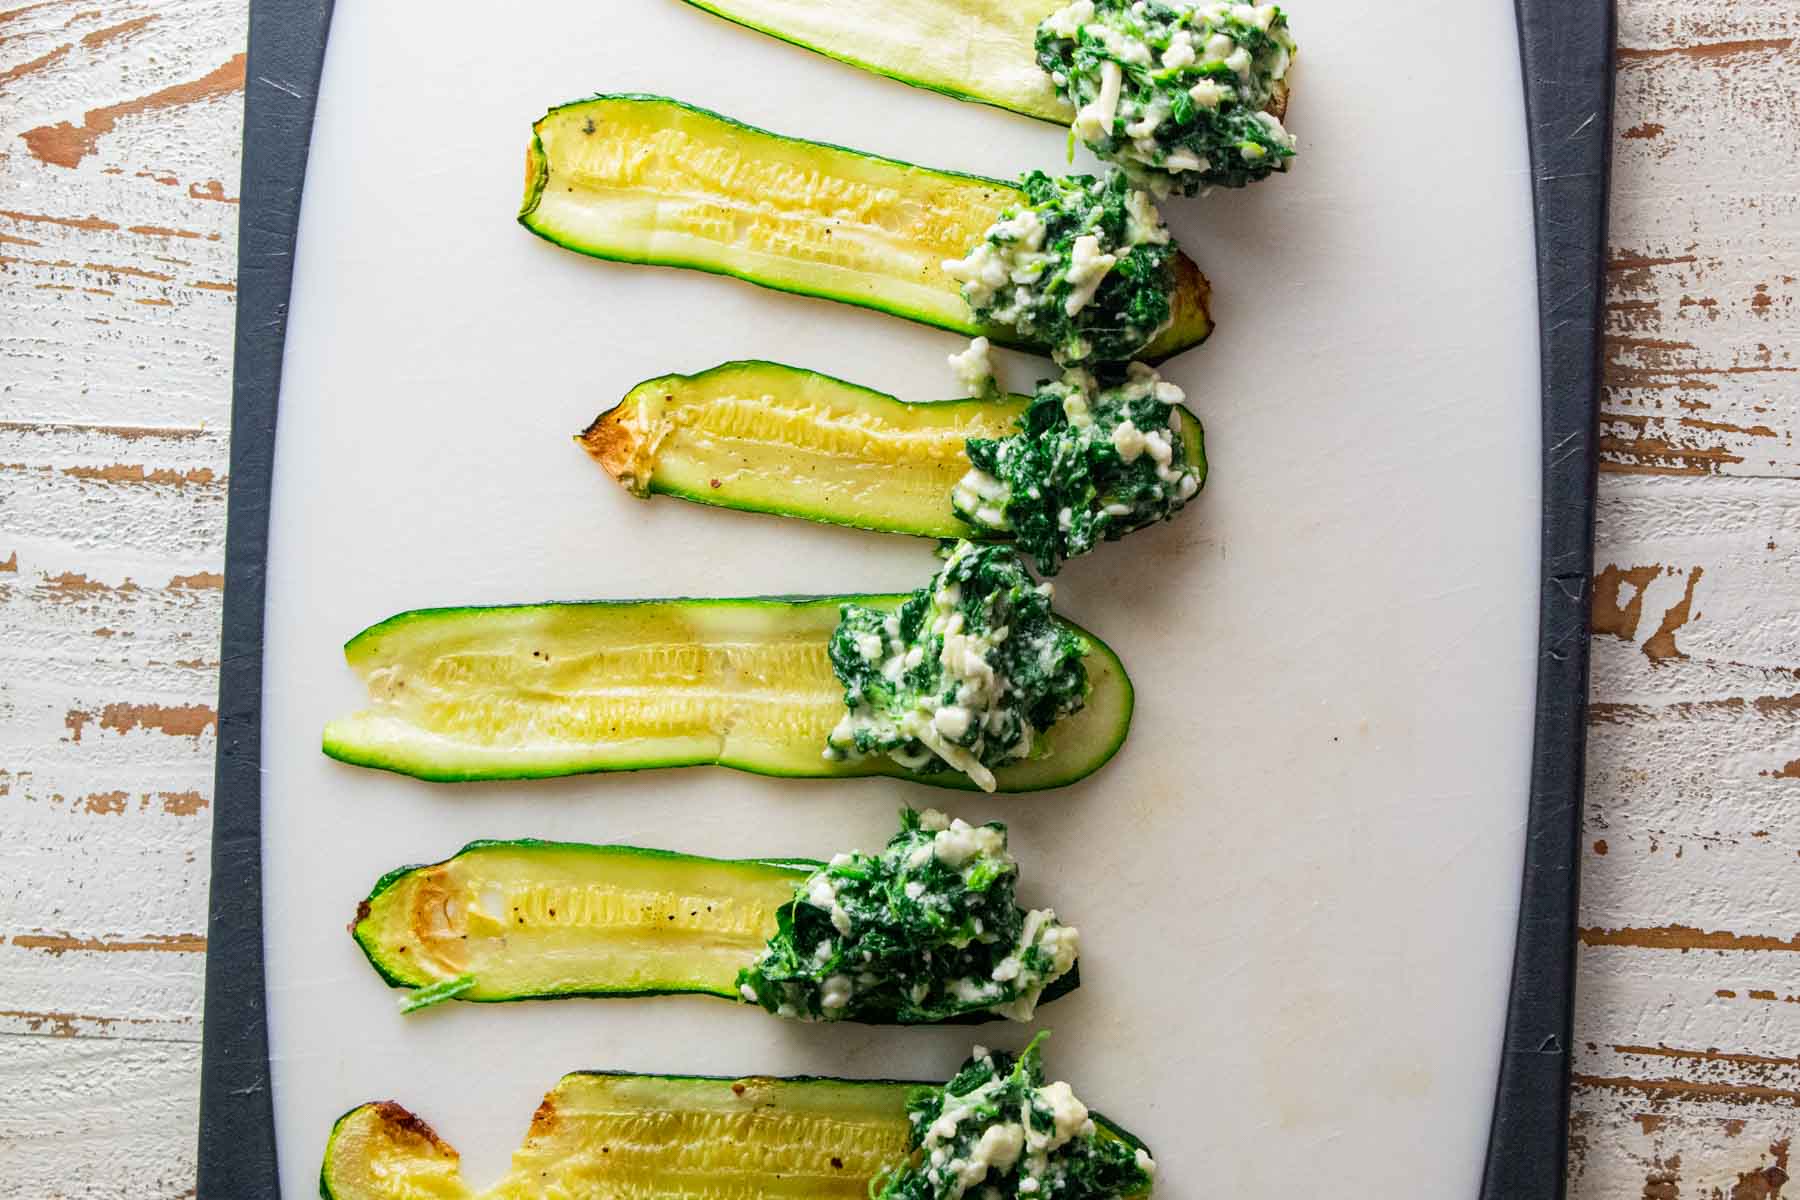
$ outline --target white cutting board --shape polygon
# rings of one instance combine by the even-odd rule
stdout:
[[[310,1197],[330,1122],[358,1101],[390,1097],[414,1109],[460,1150],[477,1188],[499,1176],[543,1092],[572,1068],[946,1078],[973,1041],[1021,1045],[1028,1031],[801,1027],[708,998],[446,1006],[405,1019],[344,931],[358,900],[387,868],[444,857],[472,838],[525,836],[634,843],[724,856],[807,855],[880,846],[904,802],[1010,823],[1027,903],[1049,903],[1083,931],[1082,989],[1043,1010],[1050,1070],[1154,1147],[1163,1197],[1286,1194],[1300,1170],[1344,1196],[1474,1194],[1494,1090],[1522,850],[1536,636],[1539,410],[1526,142],[1511,4],[1396,0],[1295,5],[1300,54],[1291,119],[1303,152],[1291,176],[1166,207],[1180,241],[1214,281],[1218,334],[1166,367],[1205,423],[1213,473],[1200,501],[1176,521],[1073,563],[1057,581],[1059,608],[1114,645],[1137,684],[1137,720],[1121,756],[1084,784],[1040,796],[981,798],[886,781],[792,783],[707,768],[519,784],[433,785],[334,763],[318,751],[321,726],[363,696],[339,646],[362,627],[411,606],[569,598],[907,590],[933,570],[929,543],[627,496],[568,440],[639,379],[750,356],[801,364],[915,399],[952,395],[951,334],[704,274],[601,263],[554,248],[513,224],[530,124],[550,105],[597,91],[664,92],[770,129],[999,177],[1062,164],[1064,134],[1056,128],[870,77],[668,0],[539,1],[517,18],[414,0],[338,4],[324,75],[302,215],[276,454],[263,713],[265,920],[275,1107],[285,1195]],[[1004,382],[1023,390],[1048,364],[1008,354]]]

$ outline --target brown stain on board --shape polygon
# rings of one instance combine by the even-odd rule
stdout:
[[[73,1037],[82,1033],[77,1024],[98,1026],[102,1031],[117,1025],[148,1025],[156,1022],[153,1018],[108,1017],[91,1014],[56,1011],[0,1010],[0,1020],[22,1021],[30,1032],[55,1037]]]
[[[1758,775],[1763,777],[1800,779],[1800,759],[1794,759],[1775,771],[1760,771]]]
[[[1683,598],[1665,612],[1658,630],[1642,645],[1643,652],[1654,664],[1674,659],[1687,659],[1687,655],[1677,647],[1674,634],[1698,615],[1691,612],[1696,587],[1705,570],[1697,565],[1689,572]]]
[[[202,953],[206,950],[207,938],[200,934],[149,935],[138,938],[84,938],[66,934],[14,934],[8,939],[12,945],[25,949],[41,950],[56,958],[69,951],[98,952],[147,952]]]
[[[33,157],[48,165],[73,169],[84,158],[95,152],[99,138],[112,131],[122,118],[188,105],[235,94],[244,87],[246,54],[239,53],[214,70],[196,80],[177,84],[142,97],[87,111],[80,126],[64,122],[28,130],[20,135]]]
[[[70,709],[65,715],[64,723],[71,735],[67,740],[80,743],[86,725],[97,720],[100,727],[123,735],[140,728],[159,732],[169,736],[199,738],[210,728],[217,729],[217,713],[212,707],[199,704],[176,706],[149,704],[112,703],[105,706],[98,714],[79,709]]]
[[[203,239],[214,242],[221,240],[221,235],[217,233],[203,234],[196,231],[175,229],[170,227],[149,225],[129,226],[127,232],[145,236],[166,237],[189,239]]]
[[[19,222],[48,223],[90,232],[118,231],[121,227],[117,224],[94,215],[84,218],[59,217],[45,214],[31,214],[7,210],[0,210],[0,216]]]
[[[129,793],[121,790],[111,792],[90,794],[83,800],[83,809],[89,813],[101,815],[119,814],[124,812]]]
[[[64,4],[67,0],[40,0],[40,2],[26,5],[15,9],[0,12],[0,24],[4,24],[28,13],[46,8],[58,7]]]
[[[1634,641],[1641,618],[1644,600],[1648,587],[1663,570],[1660,564],[1623,568],[1609,563],[1595,576],[1590,624],[1591,632],[1597,635],[1611,635],[1627,641]],[[1627,584],[1634,588],[1628,601],[1621,603],[1621,593]]]
[[[208,728],[217,728],[217,712],[210,706],[198,704],[177,706],[150,704],[112,703],[104,707],[99,718],[100,728],[112,730],[122,735],[138,728],[153,729],[170,736],[200,737]]]
[[[1577,931],[1580,943],[1592,947],[1608,946],[1681,951],[1703,950],[1724,951],[1800,951],[1800,935],[1787,939],[1766,935],[1742,935],[1728,931],[1710,931],[1687,925],[1671,924],[1658,927],[1624,927],[1617,929],[1582,928]]]
[[[1785,1138],[1769,1144],[1769,1154],[1774,1161],[1768,1165],[1740,1173],[1730,1192],[1729,1200],[1779,1200],[1782,1189],[1789,1180],[1789,1140]]]
[[[1644,1136],[1649,1136],[1657,1132],[1666,1121],[1667,1117],[1646,1113],[1640,1113],[1633,1116],[1633,1120],[1638,1123]]]
[[[73,44],[64,44],[36,58],[0,72],[0,86],[53,66],[73,50]]]
[[[1646,121],[1622,132],[1619,136],[1624,139],[1644,140],[1659,137],[1665,132],[1665,127],[1660,124]]]
[[[1755,1084],[1716,1083],[1673,1079],[1645,1079],[1621,1076],[1599,1076],[1577,1073],[1570,1076],[1575,1089],[1631,1092],[1648,1097],[1654,1103],[1724,1100],[1752,1104],[1767,1103],[1789,1106],[1800,1102],[1800,1091]]]
[[[1659,1156],[1652,1160],[1652,1169],[1646,1176],[1642,1194],[1643,1200],[1679,1200],[1680,1193],[1681,1161],[1679,1154],[1670,1156],[1666,1161]]]
[[[189,184],[187,191],[191,199],[217,202],[236,205],[240,202],[239,198],[225,195],[223,182],[215,178],[204,183],[194,182]]]
[[[90,580],[84,573],[64,572],[54,576],[45,576],[41,585],[47,592],[51,600],[70,601],[96,597],[108,594],[120,595],[137,593],[141,590],[129,578],[115,588],[96,580]]]
[[[171,274],[149,270],[133,266],[89,262],[82,265],[86,270],[113,275],[129,276],[147,279],[158,282],[171,282],[175,277]]]
[[[1667,705],[1653,706],[1623,702],[1591,702],[1587,710],[1590,724],[1630,724],[1650,721],[1663,714],[1684,720],[1705,718],[1720,714],[1732,716],[1751,711],[1762,717],[1790,720],[1800,719],[1800,695],[1788,696],[1762,696],[1749,699],[1734,697],[1697,701],[1682,701]]]
[[[1594,580],[1590,627],[1593,634],[1614,636],[1628,642],[1635,642],[1643,617],[1643,605],[1650,584],[1666,571],[1661,564],[1623,568],[1609,563],[1597,573]],[[1696,617],[1692,610],[1695,588],[1704,574],[1704,568],[1696,566],[1689,571],[1683,597],[1665,611],[1657,629],[1642,645],[1643,652],[1654,664],[1688,657],[1677,646],[1674,634]],[[1632,589],[1628,599],[1621,599],[1627,586]],[[1594,720],[1594,706],[1590,706],[1590,723]]]
[[[17,573],[19,568],[17,551],[15,550],[10,555],[8,559],[0,562],[0,572],[7,573]]]
[[[1619,1054],[1741,1065],[1787,1067],[1800,1065],[1800,1058],[1770,1056],[1720,1051],[1715,1049],[1696,1050],[1662,1046],[1648,1046],[1620,1044],[1610,1047]]]
[[[1752,54],[1783,52],[1792,46],[1793,38],[1755,38],[1724,41],[1685,46],[1646,48],[1618,46],[1615,51],[1618,68],[1622,70],[1631,64],[1665,58],[1682,58],[1701,62],[1722,60]]]
[[[90,434],[134,441],[150,438],[183,441],[195,440],[206,435],[208,431],[198,427],[146,427],[47,422],[0,421],[0,432],[42,435],[77,434]]]
[[[162,810],[165,814],[176,816],[191,816],[209,808],[209,799],[197,790],[188,790],[179,792],[158,792],[157,796],[161,802]]]
[[[169,589],[196,590],[218,590],[223,588],[225,580],[220,572],[203,571],[190,575],[179,575],[171,578],[168,585]]]
[[[218,476],[209,468],[193,468],[183,471],[166,468],[148,468],[140,464],[114,464],[100,467],[71,466],[63,469],[62,474],[68,477],[86,481],[125,484],[156,484],[180,487],[191,485],[208,485],[218,482]]]
[[[131,19],[87,33],[80,40],[82,45],[89,49],[96,49],[116,40],[129,39],[156,20],[155,15],[148,15]]]
[[[192,282],[189,286],[197,289],[229,293],[237,292],[237,286],[234,282],[226,281],[206,281],[202,280]]]

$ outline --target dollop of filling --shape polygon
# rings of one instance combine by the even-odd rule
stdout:
[[[1286,168],[1297,146],[1276,112],[1285,103],[1285,81],[1295,48],[1283,9],[1273,4],[1192,3],[1187,0],[1074,0],[1039,24],[1036,40],[1037,58],[1060,94],[1077,109],[1072,131],[1101,159],[1115,163],[1159,197],[1175,190],[1189,195],[1207,185],[1240,187]]]
[[[926,774],[954,769],[965,773],[986,792],[995,790],[994,768],[1044,749],[1041,735],[1058,720],[1083,708],[1088,688],[1082,638],[1051,615],[1051,585],[1037,583],[1010,547],[957,542],[933,580],[892,611],[851,603],[841,606],[839,623],[829,643],[829,658],[845,690],[846,714],[829,735],[824,757],[833,761],[884,753],[909,770]]]
[[[1087,552],[1101,542],[1174,517],[1199,490],[1206,476],[1204,459],[1190,454],[1182,419],[1183,391],[1143,364],[1132,363],[1122,381],[1101,387],[1091,372],[1071,369],[1060,381],[1040,381],[1031,405],[1019,419],[1019,434],[997,439],[970,439],[965,446],[972,466],[952,490],[952,506],[963,520],[983,530],[1010,535],[1044,575],[1056,574],[1065,560]]]
[[[922,813],[908,808],[901,811],[901,828],[878,855],[840,854],[798,886],[760,960],[736,977],[741,997],[777,1015],[802,1020],[925,1023],[985,1012],[1029,1022],[1046,989],[1074,968],[1080,935],[1048,909],[1023,910],[1014,901],[1019,868],[1008,850],[1006,827],[996,821],[975,827],[931,809]]]
[[[877,1177],[869,1189],[874,1200],[958,1200],[970,1194],[985,1200],[1113,1200],[1149,1190],[1157,1165],[1144,1147],[1100,1128],[1066,1081],[1046,1083],[1040,1047],[1045,1034],[1039,1034],[1019,1056],[979,1047],[946,1087],[921,1089],[908,1100],[911,1155],[906,1162]]]
[[[1154,340],[1171,323],[1175,279],[1171,238],[1149,195],[1115,170],[1103,178],[1081,175],[1054,177],[1035,171],[1021,177],[1027,203],[1007,208],[965,258],[943,263],[981,323],[1011,327],[1021,336],[1047,347],[1060,365],[1128,360]]]

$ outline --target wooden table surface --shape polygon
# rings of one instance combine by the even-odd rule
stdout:
[[[0,12],[0,810],[0,1198],[192,1196],[227,454],[246,7],[241,0],[43,0]],[[1589,768],[1570,1178],[1574,1197],[1761,1200],[1782,1196],[1800,1097],[1800,906],[1788,899],[1800,860],[1800,370],[1795,360],[1800,266],[1800,8],[1791,0],[1620,0],[1620,29]]]

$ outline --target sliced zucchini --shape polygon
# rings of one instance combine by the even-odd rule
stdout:
[[[823,143],[783,137],[668,98],[642,95],[603,95],[554,108],[534,126],[519,221],[534,233],[575,252],[617,261],[690,268],[731,276],[777,290],[841,301],[1026,350],[1047,349],[1020,340],[1011,328],[980,325],[943,263],[962,258],[978,245],[1004,208],[1026,202],[1022,190],[1005,182],[921,167]],[[1140,356],[1153,363],[1198,343],[1210,333],[1207,281],[1190,258],[1176,254],[1172,323]]]
[[[1063,0],[911,0],[901,5],[872,0],[686,0],[690,4],[747,27],[874,73],[961,99],[991,105],[1050,122],[1067,125],[1075,111],[1057,94],[1047,74],[1037,64],[1034,47],[1037,24],[1062,5]]]
[[[1074,117],[1075,107],[1058,95],[1047,72],[1037,63],[1035,44],[1037,28],[1044,18],[1064,6],[1063,0],[911,0],[899,5],[871,0],[685,0],[690,4],[743,26],[878,75],[968,101],[990,105],[1064,126]],[[1289,87],[1282,81],[1267,109],[1279,119],[1285,115]]]
[[[360,1105],[337,1120],[330,1134],[320,1174],[320,1195],[329,1200],[548,1200],[555,1197],[635,1197],[644,1200],[699,1200],[726,1196],[775,1200],[865,1200],[871,1179],[908,1156],[907,1100],[926,1084],[814,1078],[664,1076],[584,1073],[566,1075],[541,1103],[508,1174],[488,1190],[476,1191],[462,1177],[458,1154],[422,1120],[393,1101]],[[1138,1139],[1095,1113],[1096,1136],[1142,1147]]]
[[[626,846],[524,840],[474,842],[443,862],[398,869],[381,878],[360,905],[350,931],[376,972],[392,987],[414,989],[415,999],[443,988],[447,998],[484,1002],[588,996],[609,997],[702,994],[740,1001],[738,973],[757,962],[777,928],[780,908],[793,902],[796,888],[824,864],[809,860],[726,860]],[[1074,969],[1045,988],[1040,1004],[1079,986]],[[995,1013],[963,1016],[958,1024],[996,1019]]]
[[[826,650],[845,602],[898,608],[905,595],[803,598],[619,601],[428,609],[399,614],[358,634],[345,647],[347,661],[368,685],[371,706],[327,725],[322,750],[338,760],[438,781],[529,778],[658,767],[718,765],[766,775],[818,778],[888,775],[955,789],[975,786],[958,771],[918,776],[883,756],[833,762],[823,756],[828,736],[846,712],[842,692]],[[1134,695],[1122,664],[1102,641],[1071,625],[1084,642],[1091,690],[1085,707],[1049,731],[1050,753],[997,769],[998,790],[1017,792],[1062,786],[1091,774],[1116,753],[1129,728]]]
[[[777,913],[817,864],[808,861],[724,860],[624,846],[520,840],[475,842],[441,863],[403,868],[383,877],[359,906],[351,932],[374,967],[391,986],[420,989],[468,978],[459,1000],[496,1001],[572,996],[617,996],[697,993],[737,999],[736,974],[756,959],[777,926]]]
[[[575,439],[610,475],[635,495],[665,494],[700,503],[876,530],[942,538],[984,536],[953,512],[950,491],[970,468],[964,445],[969,438],[998,439],[1018,432],[1014,423],[1030,402],[1030,397],[914,403],[814,372],[767,361],[726,363],[691,376],[667,375],[638,384]],[[1184,408],[1181,415],[1191,461],[1204,462],[1200,422]]]

